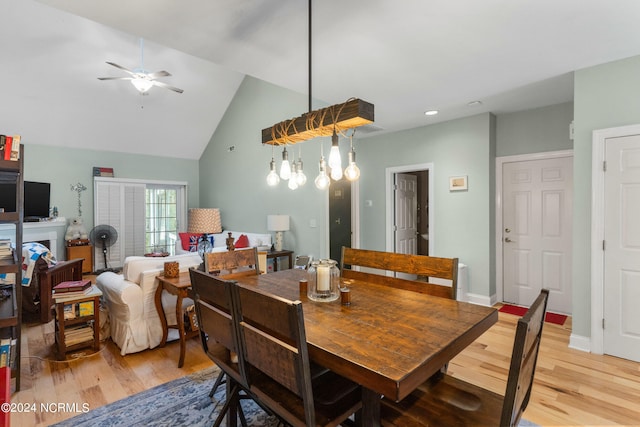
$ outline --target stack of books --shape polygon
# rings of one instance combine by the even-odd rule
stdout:
[[[4,260],[13,259],[13,250],[11,246],[11,241],[10,239],[2,238],[4,239],[0,239],[0,260]]]
[[[0,368],[5,367],[12,367],[15,361],[15,348],[17,340],[14,338],[4,338],[0,340]]]
[[[15,135],[11,136],[7,135],[0,135],[0,159],[16,161],[19,160],[20,145],[21,139],[21,135]]]
[[[94,340],[94,331],[92,326],[88,324],[82,324],[65,328],[64,332],[65,338],[65,345],[70,346],[88,341]]]
[[[90,293],[92,289],[91,282],[89,279],[81,279],[83,280],[71,281],[65,281],[60,283],[53,288],[53,299],[74,297],[75,296],[82,296]]]

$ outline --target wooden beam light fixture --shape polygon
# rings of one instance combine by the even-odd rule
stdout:
[[[262,130],[262,144],[279,145],[294,144],[318,137],[333,135],[334,131],[340,132],[375,122],[374,121],[374,105],[361,99],[353,98],[343,103],[312,111],[295,118],[281,122]]]
[[[272,156],[267,182],[268,186],[276,186],[281,179],[289,181],[288,187],[293,190],[305,184],[307,179],[302,169],[302,158],[299,150],[299,160],[290,165],[285,145],[306,141],[317,137],[332,136],[332,147],[329,159],[329,166],[331,170],[331,178],[335,180],[341,179],[343,175],[337,133],[343,133],[349,129],[354,129],[374,122],[374,105],[361,99],[351,98],[344,103],[338,104],[312,111],[312,65],[311,61],[312,35],[312,0],[308,0],[308,48],[309,90],[308,97],[309,111],[298,117],[278,123],[262,130],[262,144],[272,145]],[[327,163],[322,152],[321,144],[321,158],[319,164],[319,174],[314,182],[317,188],[323,190],[329,186],[330,180],[327,171]],[[361,174],[355,163],[355,154],[352,141],[353,132],[350,137],[351,143],[351,149],[349,153],[349,165],[345,171],[348,180],[357,180]],[[282,166],[279,177],[275,171],[275,164],[273,149],[277,145],[284,145]]]

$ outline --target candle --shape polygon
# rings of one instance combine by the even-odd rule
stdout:
[[[330,291],[330,267],[326,266],[320,266],[320,264],[317,268],[317,291]]]

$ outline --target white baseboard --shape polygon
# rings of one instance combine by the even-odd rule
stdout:
[[[570,335],[569,348],[570,348],[586,352],[591,352],[591,342],[590,337],[581,336],[573,334]]]
[[[492,301],[496,298],[482,295],[475,294],[466,292],[465,297],[465,301],[468,302],[479,305],[486,306],[491,306],[496,302]]]

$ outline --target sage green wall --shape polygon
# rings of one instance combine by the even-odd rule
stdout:
[[[326,207],[327,193],[316,189],[313,182],[317,175],[320,150],[320,140],[324,140],[325,154],[330,146],[326,138],[319,138],[288,147],[290,161],[298,157],[298,151],[302,148],[302,155],[308,180],[306,185],[294,191],[287,188],[287,182],[283,181],[276,187],[267,186],[266,179],[272,154],[271,146],[261,144],[261,130],[283,120],[295,117],[308,110],[307,96],[246,76],[200,160],[201,207],[216,207],[220,209],[223,227],[231,230],[267,233],[267,214],[290,214],[290,231],[285,232],[283,246],[300,254],[311,254],[316,258],[329,256],[326,244]],[[282,148],[275,148],[275,157],[278,168],[282,159]],[[310,227],[310,221],[315,221],[317,228]]]
[[[430,235],[435,239],[434,256],[457,257],[469,267],[469,292],[487,297],[495,293],[495,272],[493,267],[495,254],[492,196],[495,183],[492,172],[494,168],[492,127],[494,117],[488,113],[475,116],[365,139],[356,144],[357,159],[362,173],[360,181],[361,247],[376,250],[386,250],[385,233],[385,169],[389,167],[433,163],[434,172],[430,176],[434,185],[434,199],[430,201],[430,209],[434,209],[434,223],[430,229]],[[468,175],[469,191],[449,192],[449,176]],[[365,206],[364,200],[372,200],[372,207]]]
[[[91,150],[73,149],[33,144],[23,137],[25,152],[24,157],[25,180],[51,183],[51,206],[58,206],[60,216],[71,218],[78,215],[77,192],[71,191],[70,186],[79,182],[86,186],[87,190],[81,193],[82,215],[87,231],[93,227],[93,166],[113,167],[116,177],[124,178],[169,181],[181,181],[188,182],[188,206],[197,206],[199,194],[198,175],[198,161],[162,157]]]
[[[542,152],[564,150],[574,148],[569,136],[569,130],[570,124],[573,119],[573,101],[560,104],[518,112],[498,115],[497,120],[496,137],[497,141],[496,150],[496,155],[500,157],[505,156],[527,154]]]
[[[574,121],[575,127],[574,150],[574,216],[573,241],[573,334],[590,337],[591,297],[590,253],[591,249],[591,208],[592,132],[596,130],[640,123],[640,56],[593,67],[575,72],[574,91]]]

